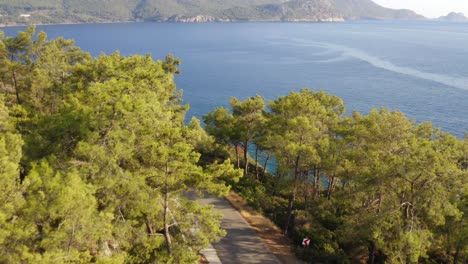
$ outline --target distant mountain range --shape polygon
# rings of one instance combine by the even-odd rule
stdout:
[[[438,20],[444,21],[457,22],[468,22],[468,18],[462,13],[450,12],[447,16],[443,16],[437,19]]]
[[[133,21],[187,22],[242,21],[339,21],[359,19],[422,19],[425,18],[409,10],[397,10],[385,8],[369,0],[0,0],[0,24],[55,23],[75,23],[98,22]]]

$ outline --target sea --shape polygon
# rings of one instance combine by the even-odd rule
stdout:
[[[405,113],[407,117],[417,123],[429,121],[435,126],[460,138],[468,133],[468,23],[457,23],[426,21],[351,21],[342,23],[221,23],[186,24],[170,23],[129,23],[58,25],[36,26],[48,34],[49,38],[63,37],[75,40],[77,45],[94,56],[104,53],[109,55],[119,50],[122,55],[151,54],[154,59],[164,59],[167,53],[181,59],[181,74],[176,77],[177,87],[182,90],[185,103],[190,105],[187,120],[194,116],[199,118],[220,106],[228,107],[231,96],[243,99],[259,94],[269,101],[305,87],[315,90],[321,90],[340,97],[344,100],[348,115],[356,110],[366,115],[373,108],[385,108]],[[7,35],[12,36],[25,27],[9,27],[0,29]]]

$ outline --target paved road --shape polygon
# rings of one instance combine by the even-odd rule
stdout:
[[[203,198],[199,198],[200,203],[214,205],[216,210],[220,211],[224,215],[222,222],[221,227],[227,231],[227,235],[222,240],[217,243],[213,244],[219,257],[223,264],[263,263],[274,264],[281,264],[281,262],[277,259],[260,239],[255,232],[232,206],[225,199],[207,195]]]

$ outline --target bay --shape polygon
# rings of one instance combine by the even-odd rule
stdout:
[[[148,23],[92,24],[38,26],[38,30],[44,30],[52,39],[59,36],[75,39],[77,45],[97,57],[101,53],[111,54],[117,50],[123,55],[150,54],[156,59],[163,59],[169,52],[182,60],[181,74],[176,77],[177,86],[184,91],[184,99],[191,107],[187,117],[195,116],[200,117],[219,106],[227,106],[231,95],[242,99],[259,94],[270,100],[305,87],[325,91],[343,98],[348,112],[355,110],[366,114],[373,108],[383,107],[404,112],[409,118],[417,122],[431,121],[436,126],[461,138],[468,132],[468,23],[454,23],[419,21],[354,21],[343,23],[218,23],[196,24]],[[23,26],[1,29],[8,35],[15,35]]]

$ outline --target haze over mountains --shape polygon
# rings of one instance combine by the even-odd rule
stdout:
[[[462,13],[452,12],[447,15],[439,18],[437,20],[453,22],[468,22],[468,18]]]
[[[409,10],[395,10],[382,7],[369,0],[221,0],[0,0],[0,23],[6,24],[11,23],[70,23],[116,21],[206,22],[219,21],[342,21],[352,19],[422,19],[423,17]]]

